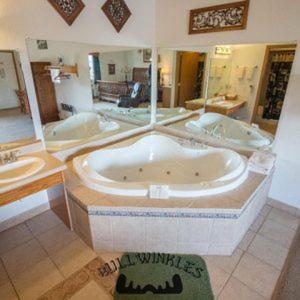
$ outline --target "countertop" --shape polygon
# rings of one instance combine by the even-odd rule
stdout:
[[[41,151],[32,153],[22,156],[19,157],[37,157],[43,159],[45,163],[44,167],[38,172],[35,174],[24,179],[8,183],[0,184],[0,194],[3,193],[7,192],[38,180],[54,174],[62,171],[66,169],[66,165],[60,161],[55,158],[50,154],[46,151]]]

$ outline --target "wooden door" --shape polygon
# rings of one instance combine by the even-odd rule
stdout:
[[[45,124],[51,122],[58,121],[59,119],[57,104],[55,90],[49,71],[45,70],[45,67],[51,64],[50,62],[31,62],[31,66],[33,77],[35,88],[37,98],[39,110],[42,124]]]
[[[177,57],[177,66],[176,85],[177,83],[176,99],[175,103],[181,107],[185,107],[185,101],[194,99],[196,85],[197,81],[198,67],[199,67],[200,53],[192,52],[178,52]]]

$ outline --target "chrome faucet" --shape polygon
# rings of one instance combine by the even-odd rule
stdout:
[[[0,153],[0,162],[2,165],[11,163],[17,161],[17,155],[19,151],[10,151],[8,152]]]

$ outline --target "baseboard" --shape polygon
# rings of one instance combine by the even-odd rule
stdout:
[[[300,209],[289,205],[274,199],[270,198],[268,198],[267,203],[268,204],[273,207],[277,208],[286,212],[294,216],[299,217],[300,217]]]
[[[47,202],[36,207],[11,218],[0,223],[0,232],[1,232],[12,227],[24,222],[31,218],[44,212],[50,209],[50,205],[49,202]]]

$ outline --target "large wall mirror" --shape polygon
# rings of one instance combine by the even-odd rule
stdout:
[[[112,47],[70,42],[28,39],[26,41],[43,129],[46,147],[48,151],[54,152],[64,150],[82,144],[98,140],[146,125],[150,123],[151,111],[150,107],[151,73],[151,50],[126,47]]]
[[[17,147],[25,144],[32,143],[35,139],[35,135],[28,98],[19,55],[18,51],[10,50],[0,50],[0,150],[4,150]]]
[[[208,139],[219,140],[247,147],[258,148],[271,147],[282,109],[296,50],[296,43],[292,43],[228,45],[181,49],[162,49],[158,52],[162,58],[166,57],[165,53],[168,53],[169,65],[162,60],[161,70],[169,69],[161,74],[164,84],[167,78],[168,86],[163,85],[162,107],[173,109],[179,108],[198,113],[190,119],[174,123],[168,126]]]

